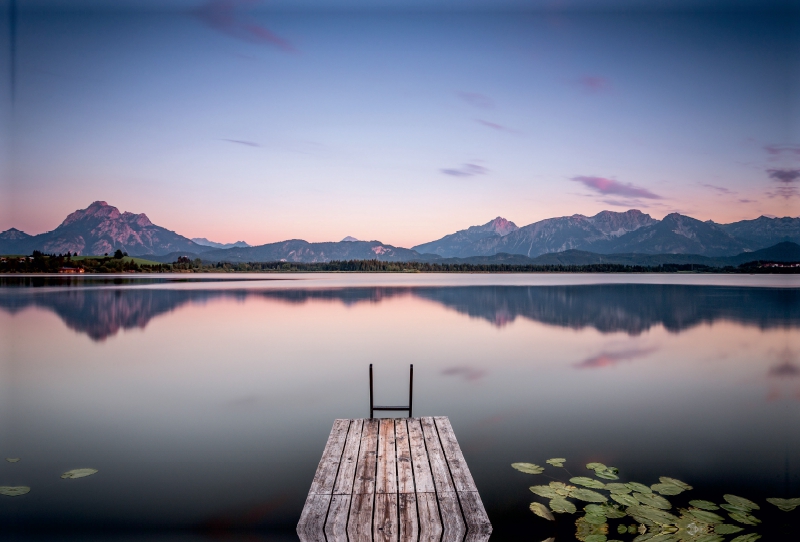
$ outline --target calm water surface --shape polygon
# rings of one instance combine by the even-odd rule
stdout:
[[[585,462],[598,461],[619,467],[623,481],[657,482],[659,476],[674,476],[695,486],[690,497],[717,500],[726,492],[753,498],[800,496],[800,281],[790,276],[617,275],[334,275],[205,276],[203,280],[155,282],[125,277],[122,284],[81,280],[68,285],[0,286],[0,457],[21,457],[19,463],[0,462],[0,485],[27,485],[32,492],[20,497],[0,497],[0,525],[16,528],[15,538],[43,540],[297,540],[292,533],[334,418],[368,416],[367,367],[375,364],[377,401],[402,404],[406,400],[408,363],[415,364],[415,415],[449,415],[495,529],[492,540],[575,540],[571,517],[560,517],[556,527],[530,514],[528,486],[550,480],[511,470],[511,462],[566,457],[571,474],[586,475]],[[800,524],[798,514],[763,510],[758,531],[768,540],[785,540]],[[78,467],[95,467],[100,473],[80,480],[60,480],[60,473]]]

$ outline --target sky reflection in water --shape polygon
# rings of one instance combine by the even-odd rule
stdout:
[[[691,482],[696,498],[716,498],[728,491],[755,498],[800,494],[800,437],[791,429],[800,423],[800,295],[798,289],[662,284],[497,285],[453,286],[347,287],[347,277],[336,287],[265,287],[265,283],[59,288],[0,288],[0,329],[3,355],[0,370],[0,456],[23,458],[18,464],[0,463],[0,484],[32,486],[30,494],[0,502],[0,523],[85,527],[192,527],[208,533],[236,527],[293,528],[334,418],[367,415],[367,364],[376,364],[376,396],[381,402],[404,401],[408,363],[415,363],[415,415],[449,415],[497,533],[493,539],[529,538],[544,527],[527,509],[533,479],[510,469],[509,463],[567,456],[573,467],[595,460],[620,467],[632,479],[655,482],[662,474]],[[57,475],[77,466],[101,470],[89,479],[63,481]]]

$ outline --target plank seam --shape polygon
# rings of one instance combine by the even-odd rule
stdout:
[[[356,470],[353,477],[353,485],[351,486],[350,495],[351,495],[350,504],[348,507],[348,511],[347,518],[345,524],[345,531],[346,537],[349,541],[349,521],[355,499],[353,495],[353,490],[357,472]],[[360,455],[361,442],[362,438],[360,436],[358,449],[356,453],[357,459]],[[364,422],[362,419],[362,437],[363,435],[363,428]],[[358,464],[358,460],[356,466],[356,469]]]
[[[331,507],[333,502],[335,482],[338,477],[344,453],[346,447],[347,437],[350,433],[351,428],[353,427],[354,423],[351,418],[348,422],[348,429],[345,435],[345,440],[342,446],[342,450],[337,467],[336,474],[334,477],[334,485],[331,489],[331,498],[329,502],[328,507],[326,511],[325,519],[322,526],[322,534],[327,542],[327,535],[325,532],[325,528],[327,525]],[[348,512],[348,520],[349,518],[349,510]]]
[[[401,420],[401,423],[405,424],[406,430],[406,437],[409,453],[409,462],[411,466],[410,471],[411,471],[412,481],[414,488],[414,505],[417,510],[416,518],[417,522],[417,538],[421,537],[421,523],[419,511],[419,500],[417,497],[417,486],[415,476],[415,470],[413,464],[413,458],[411,452],[411,438],[408,423],[408,419]],[[399,485],[398,490],[399,492]]]
[[[372,507],[372,514],[369,532],[370,532],[370,540],[375,540],[374,532],[375,526],[374,521],[376,509],[376,500],[377,490],[379,454],[380,448],[381,423],[376,420],[377,429],[377,433],[375,441],[375,467],[372,498],[373,502]]]
[[[442,454],[445,460],[445,465],[446,465],[451,478],[453,482],[454,491],[464,522],[466,528],[464,537],[465,539],[471,527],[469,525],[461,503],[461,497],[460,493],[455,486],[455,482],[447,455],[444,451],[445,447],[440,435],[438,427],[434,420],[433,426],[436,432],[437,439],[442,447]]]
[[[397,538],[399,542],[400,538],[400,496],[399,488],[400,490],[399,469],[399,462],[397,440],[396,422],[394,419],[392,425],[392,430],[394,434],[394,447],[395,465],[396,493],[397,505],[396,509],[397,521]]]
[[[418,418],[420,426],[420,430],[422,434],[422,441],[425,447],[426,453],[426,458],[428,462],[431,473],[433,483],[434,493],[436,497],[436,504],[439,515],[440,522],[442,526],[442,536],[444,536],[444,520],[442,514],[441,507],[439,501],[437,485],[434,477],[433,476],[433,466],[430,459],[429,451],[427,447],[427,440],[425,437],[424,429],[422,423],[422,418]],[[434,424],[435,427],[435,421]],[[438,431],[437,434],[438,437]],[[462,514],[463,517],[463,511]]]

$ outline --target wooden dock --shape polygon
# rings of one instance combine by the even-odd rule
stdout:
[[[336,419],[311,486],[297,529],[301,542],[435,542],[484,542],[488,540],[492,527],[447,416],[393,419]]]

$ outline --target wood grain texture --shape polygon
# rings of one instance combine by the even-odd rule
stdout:
[[[435,487],[433,481],[430,464],[426,448],[424,436],[419,419],[412,418],[408,420],[408,428],[411,458],[416,489],[416,493],[431,493],[435,492]]]
[[[477,492],[477,488],[468,467],[454,433],[450,422],[447,417],[434,417],[435,424],[439,435],[445,457],[449,466],[455,488],[459,492]]]
[[[338,471],[348,431],[351,421],[347,419],[338,419],[335,420],[311,486],[310,493],[319,494],[332,494],[334,485]]]
[[[419,535],[419,521],[417,511],[417,503],[415,493],[400,493],[398,496],[399,522],[399,542],[417,542]]]
[[[352,492],[356,469],[363,425],[363,419],[352,420],[347,436],[342,456],[340,462],[339,471],[334,486],[333,493],[350,495]]]
[[[467,527],[470,532],[479,532],[491,535],[492,527],[478,492],[459,492],[458,494],[463,514]]]
[[[416,493],[419,521],[419,542],[440,542],[442,535],[443,528],[439,512],[436,493]]]
[[[328,542],[347,542],[347,527],[349,511],[351,503],[351,495],[333,495],[332,497],[324,530]]]
[[[372,542],[372,522],[374,498],[374,494],[354,494],[352,497],[347,530],[348,537],[350,542]]]
[[[381,419],[379,425],[378,448],[377,464],[376,487],[375,492],[379,494],[397,493],[398,489],[397,478],[397,456],[395,444],[395,421],[392,419]]]
[[[395,430],[397,461],[397,472],[398,492],[402,494],[415,493],[415,487],[409,442],[407,421],[404,419],[399,419],[395,421]]]
[[[373,521],[373,538],[374,542],[398,542],[398,497],[396,493],[377,493],[375,496],[375,507]]]
[[[452,481],[448,466],[439,438],[434,421],[432,417],[422,417],[420,421],[424,435],[429,460],[436,490],[440,497],[442,493],[456,492]]]
[[[331,495],[308,494],[299,522],[297,526],[297,532],[299,536],[305,536],[310,540],[315,540],[315,536],[322,533],[331,499]]]
[[[488,542],[491,535],[490,533],[483,533],[475,531],[468,531],[466,536],[463,542]],[[555,539],[549,539],[542,542],[555,542]],[[329,539],[328,542],[334,542]]]
[[[356,469],[356,474],[352,492],[354,494],[375,494],[375,488],[376,468],[379,420],[375,419],[369,419],[364,421],[358,458]]]
[[[461,542],[466,534],[467,530],[458,500],[455,492],[445,492],[443,493],[437,493],[437,496],[440,509],[443,528],[442,542]]]

